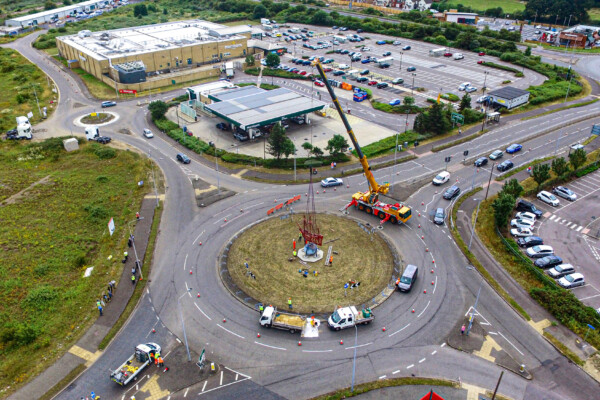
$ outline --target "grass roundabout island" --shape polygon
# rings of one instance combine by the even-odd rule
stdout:
[[[227,266],[233,282],[248,295],[260,302],[273,305],[283,310],[288,309],[287,300],[291,296],[293,304],[293,311],[303,313],[331,313],[337,305],[359,305],[369,302],[385,288],[391,279],[394,268],[394,256],[388,244],[377,232],[370,234],[361,228],[356,221],[345,217],[326,214],[316,214],[324,244],[319,248],[324,251],[324,257],[317,262],[302,264],[298,258],[293,258],[293,241],[296,240],[296,249],[303,247],[304,243],[298,243],[299,229],[297,223],[301,223],[303,215],[295,215],[282,220],[279,216],[268,219],[249,228],[240,234],[230,247],[227,258]],[[333,265],[325,266],[329,246],[332,246]],[[344,285],[350,281],[361,282],[357,288],[344,290]],[[298,270],[309,269],[307,278]]]

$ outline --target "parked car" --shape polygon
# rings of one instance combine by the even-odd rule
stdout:
[[[249,138],[248,136],[243,134],[239,132],[235,132],[234,134],[233,132],[233,137],[242,142],[249,140]]]
[[[530,212],[521,211],[516,213],[515,218],[520,219],[525,219],[530,220],[535,223],[537,217],[536,216],[536,215]]]
[[[319,87],[323,87],[325,86],[323,82],[319,80],[315,80],[314,83],[315,85]]]
[[[401,45],[401,42],[397,40],[393,42],[393,45],[396,46]]]
[[[343,185],[343,180],[340,178],[328,177],[330,178],[323,179],[321,182],[321,186],[324,187],[339,186]]]
[[[559,257],[555,255],[548,255],[550,256],[545,256],[534,261],[534,265],[540,268],[545,269],[551,268],[557,265],[559,265],[563,263],[562,259]]]
[[[229,125],[225,123],[221,122],[222,123],[217,123],[216,126],[218,129],[226,131],[229,130]]]
[[[362,76],[367,75],[371,72],[367,69],[365,69],[361,71],[360,72],[359,74]]]
[[[379,89],[385,88],[389,86],[389,84],[385,82],[381,82],[379,83],[375,86]]]
[[[500,150],[496,150],[490,154],[489,157],[490,159],[495,160],[499,159],[499,158],[503,157],[503,152]]]
[[[345,75],[345,72],[343,71],[338,71],[340,70],[333,72],[333,75],[336,76],[340,76]]]
[[[106,144],[110,143],[111,139],[110,137],[106,136],[98,136],[100,137],[96,137],[95,140],[96,142],[102,144]]]
[[[518,218],[516,218],[511,220],[510,225],[511,227],[518,228],[527,228],[532,229],[535,222],[530,220]]]
[[[442,171],[434,178],[433,179],[432,183],[435,185],[441,185],[445,183],[449,180],[450,176],[450,173],[446,171]]]
[[[569,289],[576,287],[585,285],[585,283],[584,276],[580,273],[572,273],[574,274],[570,274],[563,277],[558,280],[558,284],[564,288]]]
[[[375,43],[378,45],[385,45],[386,43],[386,41],[384,40],[380,40]]]
[[[576,272],[574,267],[570,264],[561,264],[552,268],[547,271],[548,275],[555,279],[557,279],[563,276],[574,273]]]
[[[366,64],[371,62],[371,59],[369,58],[365,59],[364,58],[361,62],[362,64]]]
[[[518,227],[520,228],[512,228],[510,231],[512,236],[517,237],[528,237],[533,235],[533,234],[530,228],[524,228]]]
[[[479,52],[478,55],[481,56],[485,56],[486,53],[484,52]]]
[[[401,78],[394,78],[396,79],[392,80],[392,84],[401,84],[405,81]]]
[[[560,204],[559,200],[551,193],[546,191],[542,191],[538,193],[536,197],[540,200],[544,202],[555,207],[559,206]]]
[[[540,218],[543,214],[543,212],[536,208],[534,204],[525,200],[520,200],[517,202],[516,209],[518,211],[527,211],[532,213],[537,216],[536,217],[536,218]]]
[[[483,60],[479,60],[478,59],[477,64],[482,64],[485,62]]]
[[[551,255],[554,255],[554,251],[552,247],[547,245],[536,245],[538,246],[533,246],[528,248],[526,252],[529,257],[534,258],[540,258]]]
[[[361,83],[363,82],[367,82],[369,79],[366,77],[359,77],[358,79],[357,77],[357,82]]]
[[[378,82],[374,80],[372,80],[368,82],[369,87],[370,86],[374,86],[377,85]]]
[[[443,197],[443,198],[447,200],[451,200],[455,197],[459,195],[461,191],[459,187],[455,185],[453,185],[444,192]]]
[[[184,164],[188,164],[192,161],[186,155],[182,153],[178,153],[176,156],[177,161],[178,161]]]
[[[388,52],[384,52],[383,55],[384,57],[389,56],[391,56],[391,52],[387,51]]]
[[[571,201],[575,201],[577,197],[577,195],[571,190],[566,187],[562,186],[556,186],[552,191],[554,194],[564,198]]]
[[[391,64],[389,63],[382,63],[378,66],[383,69],[390,68],[391,66]]]
[[[442,55],[445,57],[452,57],[452,53],[451,52],[447,52]]]
[[[579,143],[576,143],[570,146],[571,150],[575,151],[576,150],[581,149],[585,148],[583,147],[585,146]]]
[[[521,150],[522,149],[522,145],[518,144],[511,144],[511,145],[507,147],[506,151],[508,154],[512,154],[517,152]]]
[[[487,165],[488,161],[489,160],[485,157],[479,157],[474,163],[475,166],[477,167],[481,167]]]
[[[324,73],[325,72],[330,72],[334,70],[330,67],[325,67],[327,68],[323,68]]]
[[[148,130],[150,129],[147,129],[147,128],[143,130],[143,135],[147,138],[153,138],[154,136],[152,132],[152,131]]]
[[[399,99],[392,99],[389,103],[389,105],[394,106],[400,105],[401,104],[401,100]]]
[[[537,236],[531,236],[527,237],[521,238],[517,240],[517,244],[521,247],[525,248],[537,245],[542,245],[543,243],[543,239]]]
[[[416,67],[412,66],[411,66],[407,68],[408,73],[409,72],[416,71]]]
[[[440,208],[437,208],[433,219],[434,223],[439,225],[443,225],[445,220],[445,212],[444,208]]]
[[[497,166],[497,170],[502,172],[506,171],[510,169],[514,166],[513,162],[509,160],[505,160]]]
[[[403,47],[402,50],[411,50],[411,46],[409,45],[407,45]]]
[[[118,104],[114,101],[104,101],[101,103],[101,107],[104,108],[115,106]]]
[[[471,85],[470,82],[463,82],[463,83],[459,85],[458,90],[460,91],[464,91],[467,87]]]
[[[477,88],[473,86],[469,86],[465,88],[465,92],[470,93],[477,91]]]

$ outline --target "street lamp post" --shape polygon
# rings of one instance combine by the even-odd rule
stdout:
[[[412,82],[411,91],[411,95],[414,95],[414,82],[416,75],[416,73],[412,73],[411,76],[412,74]]]
[[[187,337],[185,327],[184,320],[180,305],[180,300],[185,294],[189,294],[192,289],[191,287],[179,297],[177,301],[178,305],[178,308],[182,325],[182,326],[186,348],[188,359],[188,361],[191,361],[191,357],[189,349]]]
[[[484,100],[484,117],[482,123],[481,131],[485,130],[484,129],[485,124],[487,115],[487,106],[488,102]],[[484,85],[482,89],[483,95],[483,97],[485,97],[485,93],[486,87],[487,76],[489,73],[489,71],[484,71]]]
[[[135,240],[136,239],[132,240],[132,244],[134,251],[136,268],[138,269],[140,276],[141,279],[143,279],[141,264],[140,260],[139,260],[135,244]],[[130,238],[134,237],[131,229],[131,225],[130,224],[138,221],[137,219],[132,221],[128,222],[128,227],[130,235]]]
[[[400,52],[400,61],[399,70],[401,73],[402,69],[402,60],[403,52]]]
[[[357,335],[358,333],[357,326],[355,323],[355,344],[354,349],[353,366],[352,375],[351,392],[355,391],[354,390],[355,374],[356,366],[356,362],[357,346],[358,348],[357,341]]]

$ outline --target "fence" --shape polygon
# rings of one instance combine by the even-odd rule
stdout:
[[[194,104],[193,105],[194,99],[190,101],[180,103],[180,109],[182,113],[194,119],[196,119],[197,115],[196,110],[193,108]]]

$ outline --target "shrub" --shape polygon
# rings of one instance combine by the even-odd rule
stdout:
[[[22,306],[28,308],[38,311],[46,310],[52,307],[53,303],[58,297],[57,291],[54,287],[47,285],[43,285],[35,288],[30,291],[22,302]]]
[[[96,222],[102,221],[106,219],[109,215],[108,211],[103,207],[104,206],[91,204],[86,206],[85,205],[84,210],[88,213],[88,217],[91,221]]]
[[[115,157],[116,157],[116,151],[112,148],[104,146],[99,146],[98,144],[98,147],[94,150],[94,154],[100,159],[111,159]]]

